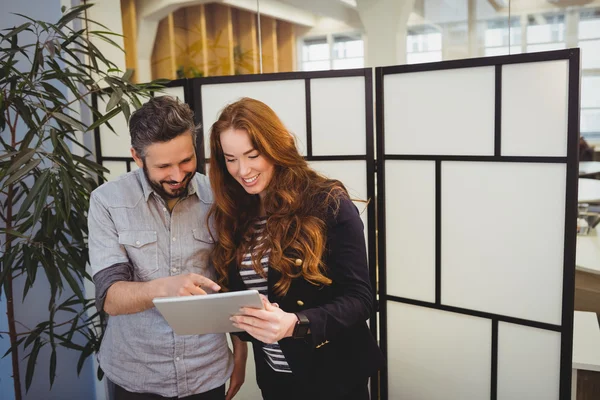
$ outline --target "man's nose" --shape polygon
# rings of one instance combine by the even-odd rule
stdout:
[[[172,173],[172,180],[177,182],[181,182],[184,178],[186,173],[185,172],[181,167],[177,166],[178,167],[175,167]]]

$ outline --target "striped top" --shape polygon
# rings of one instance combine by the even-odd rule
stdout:
[[[254,242],[255,244],[248,253],[244,254],[241,265],[240,274],[247,288],[256,290],[267,297],[268,287],[267,280],[270,249],[266,250],[260,262],[262,269],[262,275],[257,273],[252,264],[252,253],[257,253],[263,245],[262,239],[267,217],[261,217],[253,227],[253,234],[256,238]],[[272,344],[263,344],[263,349],[266,361],[273,370],[277,372],[291,373],[292,372],[278,343]]]

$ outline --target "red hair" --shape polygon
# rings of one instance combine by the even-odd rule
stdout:
[[[260,263],[265,251],[270,248],[269,267],[281,272],[281,278],[274,286],[277,295],[286,295],[293,278],[301,277],[316,285],[330,285],[332,281],[327,275],[322,259],[326,244],[326,215],[333,209],[337,211],[340,195],[347,196],[347,191],[339,181],[330,180],[312,170],[298,151],[293,137],[272,109],[262,102],[249,98],[243,98],[224,109],[211,129],[210,140],[211,156],[209,170],[209,176],[215,199],[209,215],[215,231],[212,235],[217,242],[211,254],[211,259],[219,275],[219,284],[226,289],[228,284],[228,267],[233,261],[239,265],[244,254],[252,252],[254,269],[262,274]],[[228,172],[220,140],[221,133],[230,129],[247,131],[254,149],[274,165],[274,172],[266,190],[263,205],[267,218],[264,235],[265,245],[255,254],[249,249],[250,245],[245,239],[252,228],[253,223],[260,214],[259,196],[248,194]],[[301,266],[294,265],[297,257],[303,260]]]

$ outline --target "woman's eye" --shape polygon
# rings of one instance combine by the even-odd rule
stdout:
[[[226,162],[230,163],[235,161],[235,159],[227,159],[226,157]]]
[[[247,158],[254,159],[255,159],[259,157],[259,154],[255,154],[257,155],[250,156]]]

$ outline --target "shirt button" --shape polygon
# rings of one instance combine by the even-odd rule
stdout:
[[[179,361],[181,359],[178,357],[176,357],[176,361]]]
[[[172,268],[172,272],[175,273],[177,272],[177,268]]]
[[[164,209],[162,210],[166,212],[168,210],[166,208],[162,208]]]
[[[172,241],[175,242],[176,240],[175,236],[174,238],[173,236]]]
[[[136,245],[140,246],[138,245],[140,245],[140,241],[136,241],[136,243],[135,241]]]

